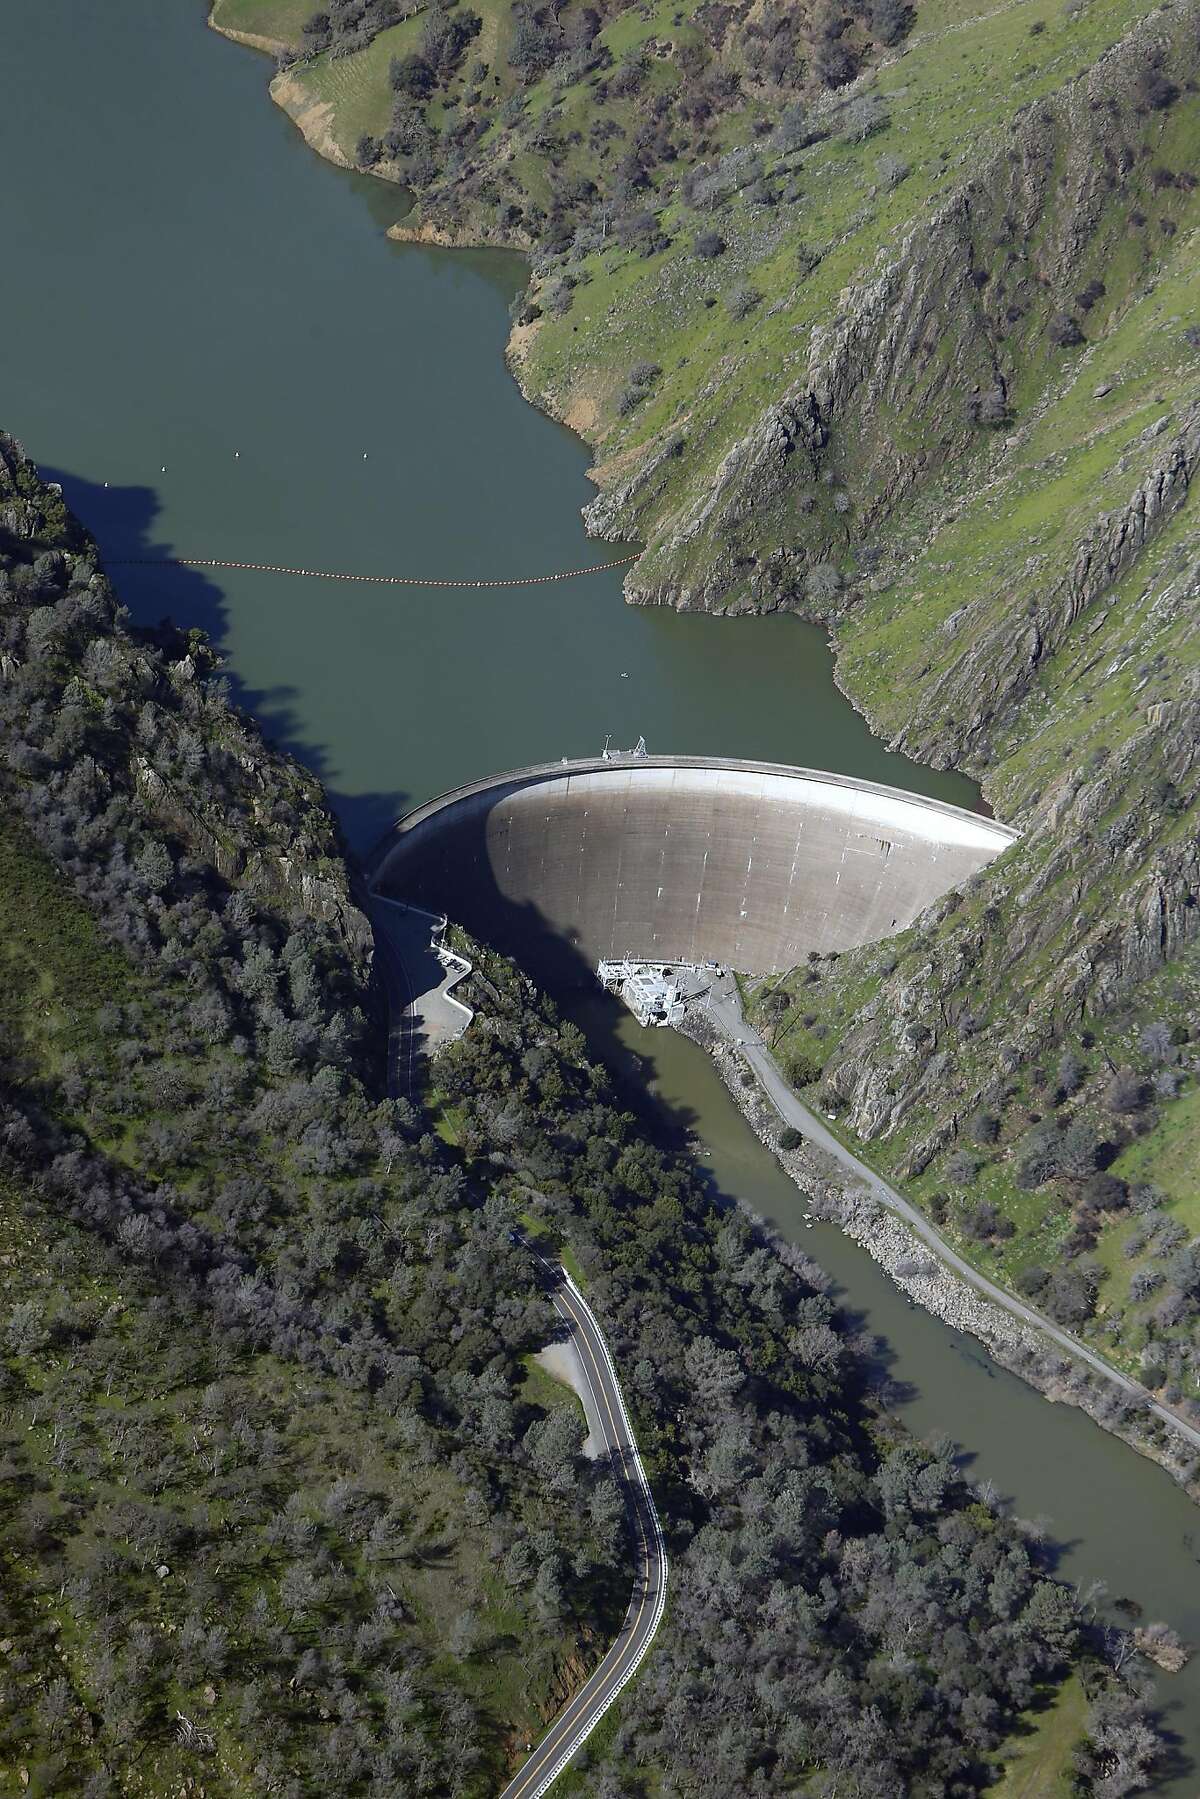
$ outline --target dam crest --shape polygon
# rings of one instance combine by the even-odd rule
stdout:
[[[880,940],[909,926],[927,906],[986,866],[1016,839],[1016,832],[992,819],[902,790],[821,771],[726,758],[621,755],[541,764],[459,787],[413,810],[396,823],[373,854],[370,875],[377,892],[447,914],[496,947],[529,954],[540,968],[550,959],[559,978],[590,975],[599,960],[629,956],[651,961],[715,962],[748,974],[776,973],[807,958]]]

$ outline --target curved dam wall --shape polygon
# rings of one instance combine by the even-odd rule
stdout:
[[[1016,836],[992,820],[900,790],[815,771],[722,758],[626,757],[544,764],[459,788],[402,817],[374,854],[372,882],[382,893],[449,914],[478,935],[507,949],[552,953],[557,977],[590,973],[601,957],[719,962],[743,972],[783,971],[815,951],[843,950],[905,929],[927,905],[993,860]]]

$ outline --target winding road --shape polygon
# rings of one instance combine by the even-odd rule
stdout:
[[[1068,1332],[985,1276],[961,1256],[913,1204],[851,1152],[811,1109],[798,1098],[781,1073],[759,1031],[745,1019],[736,982],[728,976],[714,983],[708,994],[708,1009],[717,1028],[737,1045],[782,1118],[857,1177],[879,1202],[904,1220],[940,1260],[995,1304],[1059,1345],[1064,1351],[1087,1365],[1196,1447],[1200,1447],[1200,1430],[1155,1399],[1145,1387],[1118,1370]]]
[[[592,1311],[567,1270],[541,1254],[526,1237],[517,1237],[533,1258],[575,1350],[590,1393],[589,1418],[624,1499],[634,1553],[634,1586],[621,1630],[592,1674],[564,1707],[499,1799],[539,1799],[562,1773],[638,1669],[653,1640],[665,1611],[668,1558],[660,1522],[622,1394],[613,1359]],[[393,1096],[407,1096],[413,1091],[415,1067],[414,985],[405,968],[402,940],[391,927],[389,916],[378,903],[372,909],[372,921],[389,1016],[388,1087]]]
[[[539,1799],[560,1775],[638,1669],[658,1629],[665,1608],[668,1560],[659,1518],[642,1464],[611,1356],[591,1310],[570,1275],[528,1245],[550,1286],[554,1307],[568,1327],[590,1388],[603,1448],[624,1495],[634,1544],[636,1580],[620,1632],[593,1673],[560,1713],[519,1772],[504,1789],[499,1799]]]

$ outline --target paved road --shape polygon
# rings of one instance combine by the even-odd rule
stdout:
[[[941,1261],[1006,1311],[1050,1338],[1073,1357],[1077,1357],[1199,1448],[1200,1431],[1153,1398],[1147,1389],[1111,1366],[1099,1355],[1056,1324],[983,1275],[954,1250],[923,1213],[858,1158],[832,1133],[818,1116],[797,1097],[780,1072],[761,1034],[744,1017],[737,985],[730,977],[715,982],[709,994],[709,1009],[718,1028],[741,1047],[741,1051],[782,1117],[856,1176],[882,1204],[904,1219]]]
[[[531,1250],[552,1287],[553,1303],[571,1333],[591,1390],[604,1448],[626,1499],[634,1545],[636,1581],[621,1630],[594,1672],[564,1708],[516,1776],[504,1789],[500,1799],[539,1799],[560,1775],[634,1674],[654,1639],[664,1611],[669,1562],[653,1497],[644,1472],[611,1357],[593,1314],[567,1272]]]
[[[622,1629],[591,1676],[562,1710],[517,1775],[506,1785],[500,1799],[539,1799],[564,1770],[639,1667],[657,1631],[665,1609],[668,1558],[658,1515],[622,1396],[613,1360],[592,1311],[568,1273],[522,1239],[551,1293],[553,1305],[566,1326],[589,1388],[590,1405],[586,1407],[625,1499],[634,1550],[635,1580]],[[405,940],[388,928],[388,913],[378,904],[371,909],[375,938],[389,1010],[388,1086],[394,1096],[412,1091],[416,1037],[413,1025],[413,983],[404,958]]]

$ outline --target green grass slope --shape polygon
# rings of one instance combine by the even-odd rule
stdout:
[[[533,277],[512,350],[530,396],[583,429],[597,447],[595,529],[646,545],[626,584],[633,599],[726,612],[788,607],[832,624],[841,683],[882,734],[917,758],[970,768],[1023,838],[996,867],[899,943],[796,974],[773,1002],[781,1052],[881,1167],[927,1203],[964,1248],[1180,1404],[1194,1404],[1196,1153],[1197,695],[1195,474],[1200,464],[1200,55],[1195,2],[1152,9],[1133,0],[1019,0],[997,7],[931,0],[887,29],[850,13],[848,64],[831,73],[821,16],[804,11],[789,42],[754,8],[725,17],[646,2],[580,24],[569,7],[545,68],[527,62],[520,14],[481,9],[481,33],[419,103],[393,87],[393,54],[435,55],[425,13],[345,56],[338,41],[285,76],[319,99],[348,150],[354,128],[382,131],[380,170],[417,180],[416,230],[533,243]]]

